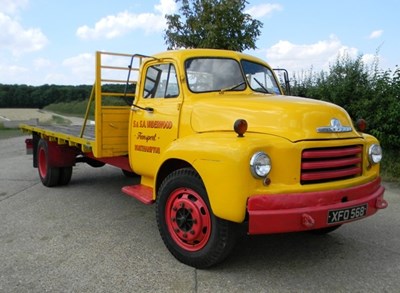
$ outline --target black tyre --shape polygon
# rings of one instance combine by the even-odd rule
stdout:
[[[317,235],[324,235],[332,232],[336,230],[342,226],[340,225],[335,225],[337,226],[332,226],[324,228],[312,230],[308,231],[312,234]]]
[[[49,166],[49,156],[48,143],[45,139],[40,139],[37,148],[37,157],[38,173],[43,185],[48,186],[46,187],[51,187],[55,186],[59,184],[60,172],[59,168]]]
[[[60,171],[58,185],[66,185],[70,182],[72,175],[73,167],[71,166],[69,167],[65,167],[59,168],[59,173]]]
[[[236,227],[234,223],[217,218],[212,212],[209,202],[206,190],[199,175],[192,169],[186,168],[175,171],[165,178],[160,187],[158,194],[156,208],[156,216],[160,234],[167,248],[177,259],[183,263],[196,268],[206,268],[214,265],[220,262],[226,258],[232,250],[236,241]]]

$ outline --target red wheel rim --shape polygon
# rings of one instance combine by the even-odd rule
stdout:
[[[171,193],[166,204],[166,222],[170,235],[178,246],[188,251],[197,251],[205,247],[211,235],[211,217],[209,209],[206,203],[198,193],[191,189],[183,188],[179,188]]]
[[[40,176],[43,178],[45,178],[47,173],[47,163],[45,150],[42,148],[40,148],[38,155],[38,165]]]

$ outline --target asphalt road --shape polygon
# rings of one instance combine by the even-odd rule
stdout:
[[[197,270],[180,263],[173,258],[164,246],[157,230],[154,207],[144,205],[120,192],[121,186],[129,184],[131,179],[125,178],[119,170],[111,167],[95,169],[83,164],[75,166],[71,184],[65,187],[45,188],[39,181],[37,170],[32,168],[32,157],[25,154],[24,137],[0,140],[0,292],[237,292],[400,292],[400,211],[399,188],[386,183],[389,207],[372,217],[347,225],[328,235],[316,236],[304,233],[250,237],[243,237],[236,247],[232,256],[220,265],[208,270]]]

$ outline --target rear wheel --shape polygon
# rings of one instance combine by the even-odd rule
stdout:
[[[59,168],[53,167],[50,166],[49,161],[49,156],[48,143],[45,139],[40,139],[37,149],[38,170],[39,176],[44,186],[50,187],[55,186],[59,184],[60,172]]]
[[[156,216],[159,230],[162,238],[166,246],[173,255],[181,262],[197,268],[206,268],[216,264],[226,258],[233,248],[236,240],[236,228],[233,223],[218,218],[212,213],[205,188],[200,177],[193,169],[185,168],[176,171],[172,173],[162,182],[157,199]]]
[[[70,181],[71,180],[73,167],[71,166],[69,167],[63,167],[59,168],[59,172],[60,172],[59,176],[58,185],[67,185]]]

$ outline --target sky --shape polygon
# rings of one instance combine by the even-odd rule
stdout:
[[[164,39],[164,31],[166,27],[165,14],[178,13],[179,5],[173,0],[113,0],[0,0],[0,84],[20,84],[35,85],[52,84],[67,85],[94,84],[94,56],[96,51],[151,55],[167,49]],[[372,64],[373,60],[378,60],[380,69],[394,71],[400,63],[400,18],[398,14],[400,10],[400,1],[396,0],[267,0],[248,0],[245,12],[263,23],[261,34],[256,43],[257,49],[244,51],[266,61],[273,67],[286,68],[291,74],[296,73],[327,71],[340,55],[346,54],[353,58],[361,56],[366,65]]]

